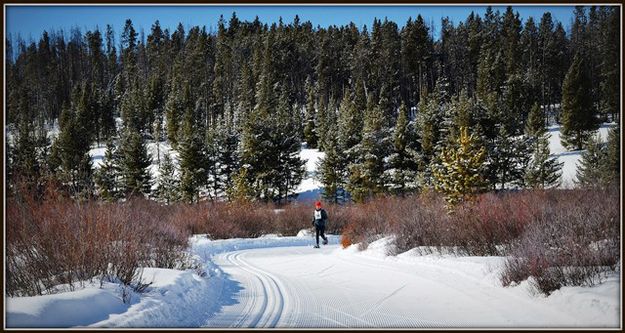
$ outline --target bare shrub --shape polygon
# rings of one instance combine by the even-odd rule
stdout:
[[[310,228],[312,219],[312,209],[305,205],[295,203],[290,205],[285,206],[280,209],[273,209],[274,216],[273,217],[273,224],[276,231],[283,236],[292,236],[297,235],[298,232],[303,229]]]
[[[394,244],[390,254],[398,254],[416,248],[419,253],[424,254],[431,253],[434,247],[440,247],[446,245],[448,241],[445,236],[448,232],[449,228],[449,224],[446,207],[442,197],[430,194],[416,197],[410,197],[404,200],[403,204],[396,207],[397,222],[391,230],[395,235]]]
[[[552,191],[548,200],[543,206],[543,210],[539,212],[517,241],[513,242],[512,249],[501,276],[502,284],[507,285],[519,282],[532,275],[532,284],[538,291],[547,294],[563,286],[591,286],[600,282],[605,274],[614,268],[620,258],[619,244],[620,244],[618,191],[603,191],[596,189],[579,189],[577,190]]]

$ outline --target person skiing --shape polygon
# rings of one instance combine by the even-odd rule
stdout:
[[[328,240],[324,233],[326,224],[328,217],[327,212],[321,208],[321,202],[317,201],[315,204],[315,210],[313,215],[313,219],[312,223],[316,230],[316,244],[313,248],[319,248],[319,235],[323,240],[323,245],[328,245]]]

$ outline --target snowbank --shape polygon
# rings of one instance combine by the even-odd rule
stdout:
[[[6,305],[6,327],[46,327],[51,328],[77,326],[84,326],[107,319],[112,314],[122,313],[128,310],[128,305],[123,303],[120,296],[113,287],[99,289],[93,285],[82,290],[57,294],[32,297],[23,297],[7,298]]]
[[[128,289],[124,292],[129,294],[129,303],[124,303],[122,299],[123,291],[119,284],[105,283],[101,289],[97,283],[87,284],[84,289],[56,294],[31,297],[7,297],[6,309],[7,327],[28,327],[49,328],[85,326],[100,327],[196,327],[202,324],[201,317],[210,314],[211,308],[206,302],[217,293],[213,281],[200,277],[192,270],[181,271],[177,270],[153,268],[145,268],[143,272],[143,282],[151,283],[144,293],[136,293]]]
[[[465,276],[467,280],[493,287],[524,302],[532,303],[561,311],[575,319],[569,325],[588,327],[619,327],[621,311],[620,298],[620,269],[609,274],[604,282],[591,287],[563,287],[547,296],[538,293],[532,288],[527,280],[518,285],[509,287],[502,287],[499,278],[505,262],[506,257],[490,256],[486,257],[445,255],[434,254],[426,255],[418,255],[415,249],[403,253],[396,256],[387,256],[387,250],[392,238],[386,237],[371,243],[365,251],[357,251],[357,245],[352,245],[344,251],[336,250],[335,255],[343,255],[347,252],[350,256],[373,260],[383,263],[392,263],[412,265],[416,268],[421,267],[421,272],[425,274],[423,267],[430,267],[434,269],[433,278],[443,282],[452,275],[460,275]]]

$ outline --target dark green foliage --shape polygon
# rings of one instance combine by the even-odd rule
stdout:
[[[543,135],[546,132],[545,123],[546,125],[544,113],[536,102],[532,107],[530,112],[528,116],[528,119],[525,126],[525,134],[530,137],[535,138]]]
[[[401,195],[416,190],[416,184],[415,184],[418,167],[417,160],[417,152],[412,145],[415,140],[413,136],[414,132],[408,118],[408,111],[405,104],[402,103],[399,110],[399,114],[395,128],[392,135],[392,148],[391,153],[388,158],[388,164],[384,173],[385,182],[388,192]]]
[[[51,155],[51,168],[57,171],[58,178],[66,187],[71,195],[83,198],[91,196],[93,191],[92,169],[92,165],[90,157],[88,153],[90,148],[92,132],[89,131],[89,114],[91,110],[89,102],[89,91],[86,84],[82,90],[75,89],[74,96],[81,96],[78,104],[64,109],[61,116],[63,120],[60,133],[53,145]]]
[[[436,91],[424,97],[423,95],[419,103],[415,127],[415,131],[419,141],[423,158],[423,164],[428,165],[433,158],[436,152],[435,150],[438,143],[441,139],[441,128],[443,117],[443,104],[437,91]]]
[[[609,130],[608,134],[606,164],[606,177],[608,181],[618,182],[620,178],[621,169],[620,150],[620,126],[618,125]]]
[[[159,141],[162,134],[162,127],[165,105],[165,96],[163,80],[160,75],[154,75],[149,81],[145,101],[146,99],[145,115],[143,120],[146,126],[151,125],[149,129],[155,139]]]
[[[429,29],[426,23],[419,14],[414,22],[410,17],[400,34],[401,38],[402,83],[402,95],[403,99],[409,101],[409,105],[416,105],[423,91],[427,89],[429,81],[433,79],[427,69],[432,65],[433,60],[431,56],[433,49],[433,42],[429,34]]]
[[[529,146],[528,154],[531,150],[532,157],[525,171],[524,180],[526,186],[533,188],[544,189],[560,185],[561,169],[564,163],[558,161],[556,157],[550,157],[549,141],[548,140],[550,135],[545,126],[545,118],[543,110],[542,111],[536,102],[530,112],[525,127],[525,134],[528,139],[527,143]]]
[[[306,98],[304,123],[304,138],[309,148],[316,148],[318,140],[316,130],[316,120],[315,97],[315,93],[309,77],[306,82]]]
[[[600,100],[599,104],[601,113],[606,119],[609,114],[612,121],[618,122],[620,114],[619,103],[621,88],[619,77],[619,71],[621,64],[619,60],[620,49],[619,37],[620,33],[619,29],[620,13],[618,7],[600,7],[599,11],[602,15],[603,21],[598,23],[599,27],[597,32],[599,36],[599,41],[595,45],[599,46],[597,54],[604,58],[598,60],[600,76]]]
[[[576,177],[577,184],[584,186],[601,186],[606,184],[606,164],[607,154],[605,148],[598,137],[592,134],[584,145],[588,148],[582,153],[578,166]]]
[[[542,189],[558,186],[560,184],[561,170],[563,162],[558,162],[557,158],[549,156],[550,154],[548,138],[546,134],[543,134],[535,138],[532,144],[533,152],[531,161],[525,173],[524,179],[525,183],[528,187]]]
[[[163,157],[163,160],[159,168],[159,176],[157,182],[157,187],[155,193],[154,192],[155,197],[167,204],[178,201],[180,197],[179,194],[179,182],[177,169],[171,158],[170,154],[166,153]]]
[[[209,180],[209,189],[213,192],[214,197],[218,197],[224,193],[227,195],[229,190],[234,184],[234,180],[240,165],[240,158],[238,154],[239,133],[236,130],[235,125],[231,117],[227,117],[228,113],[224,117],[220,117],[216,127],[209,129],[206,140],[206,157],[207,169],[210,175]]]
[[[488,166],[486,172],[488,181],[493,189],[504,189],[513,185],[518,185],[523,186],[525,173],[531,158],[529,141],[525,136],[517,137],[511,136],[504,126],[500,126],[498,134],[487,146],[487,162]]]
[[[582,54],[577,53],[563,83],[562,100],[562,117],[561,140],[564,147],[580,150],[584,147],[584,143],[598,127],[598,121],[595,110],[592,106],[592,102],[590,92],[590,81]]]
[[[138,80],[134,80],[126,91],[121,100],[120,105],[120,111],[122,120],[125,127],[134,131],[144,132],[150,125],[147,115],[146,107],[150,107],[150,104],[146,104],[143,88]]]
[[[187,202],[198,202],[200,198],[200,188],[206,184],[207,174],[205,149],[201,135],[198,132],[194,122],[191,109],[187,109],[185,116],[184,125],[178,147],[179,154],[180,176],[180,194],[182,199]]]
[[[323,196],[326,201],[337,203],[344,201],[346,199],[344,195],[344,189],[346,177],[346,168],[344,156],[341,156],[337,148],[336,139],[329,138],[327,144],[327,148],[325,152],[325,156],[318,162],[317,169],[318,174],[317,177],[323,186]],[[334,128],[329,131],[335,133]]]
[[[379,105],[375,104],[370,96],[365,115],[363,132],[361,141],[356,148],[359,159],[348,166],[349,178],[347,188],[354,200],[358,202],[364,201],[383,191],[384,185],[382,176],[384,171],[384,158],[387,153],[388,142],[384,139],[388,138],[384,125],[384,114]]]
[[[183,111],[182,98],[178,86],[174,84],[171,90],[167,99],[165,108],[166,112],[165,116],[166,122],[166,131],[168,140],[175,146],[178,142],[179,131],[180,125],[180,118],[182,117]]]
[[[587,150],[583,152],[577,170],[577,183],[582,186],[601,186],[601,187],[618,184],[620,177],[620,142],[619,125],[609,130],[607,143],[601,142],[599,135],[594,135],[590,136],[586,144]]]
[[[336,122],[337,117],[336,112],[337,107],[336,107],[334,99],[330,99],[329,101],[320,100],[319,107],[315,126],[317,130],[318,144],[318,148],[321,150],[325,150],[325,144],[328,138],[328,134],[329,130]]]
[[[303,177],[305,170],[304,166],[305,162],[301,160],[299,155],[301,147],[300,133],[298,125],[302,122],[301,118],[291,116],[294,114],[293,109],[289,102],[287,89],[284,89],[279,100],[276,118],[275,127],[272,133],[274,145],[274,149],[277,154],[276,162],[277,164],[275,169],[276,173],[275,186],[277,190],[277,200],[288,199],[289,195],[293,194],[293,190],[298,187]]]
[[[125,197],[131,197],[137,195],[148,195],[151,191],[152,181],[149,166],[153,163],[147,150],[147,146],[145,140],[140,133],[131,129],[126,129],[122,136],[119,152],[120,156],[121,182],[121,191]]]
[[[349,94],[345,94],[339,108],[338,128],[334,127],[329,139],[335,141],[331,144],[335,145],[335,148],[343,160],[345,165],[356,162],[359,157],[355,148],[362,141],[363,119],[364,109],[358,109],[358,105],[354,102]]]
[[[115,201],[122,196],[121,189],[121,179],[120,156],[112,140],[108,140],[105,153],[102,163],[95,173],[95,183],[97,187],[98,196],[104,200],[109,201]]]

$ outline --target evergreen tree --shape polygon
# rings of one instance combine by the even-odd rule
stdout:
[[[502,52],[496,45],[492,45],[488,43],[483,43],[479,59],[477,79],[477,86],[476,93],[478,98],[484,100],[489,93],[501,94],[506,79],[505,74],[505,65]]]
[[[293,117],[293,108],[289,101],[287,89],[283,88],[282,94],[280,96],[277,111],[275,126],[272,132],[274,143],[274,148],[277,152],[276,165],[277,176],[275,185],[278,191],[277,200],[286,199],[300,183],[303,177],[305,170],[304,166],[305,162],[301,160],[299,155],[301,147],[301,133],[298,129],[298,125],[303,120],[298,117]]]
[[[273,163],[275,163],[275,158],[272,154],[272,150],[270,134],[271,128],[270,120],[268,114],[257,109],[250,114],[243,125],[241,139],[241,145],[240,150],[242,167],[246,169],[244,179],[241,171],[235,181],[235,186],[239,186],[241,190],[244,190],[245,196],[252,195],[256,197],[264,196],[265,198],[269,191],[268,181],[269,172],[273,171]]]
[[[370,95],[364,121],[362,140],[356,148],[360,157],[357,162],[348,166],[349,174],[349,180],[347,185],[347,189],[353,199],[357,202],[362,202],[383,191],[383,181],[382,177],[384,170],[384,158],[386,155],[386,137],[384,129],[384,116],[382,111],[379,106],[374,104]]]
[[[121,59],[126,82],[130,82],[131,79],[135,76],[137,69],[137,34],[130,19],[127,19],[121,36]]]
[[[518,12],[514,13],[511,6],[508,6],[503,16],[502,27],[502,44],[506,65],[506,73],[509,78],[512,75],[518,74],[521,63],[520,41],[521,37],[521,23]]]
[[[441,164],[435,166],[433,172],[435,179],[435,189],[443,193],[450,207],[460,202],[467,200],[470,196],[483,190],[484,186],[483,173],[486,152],[484,148],[476,145],[477,140],[473,135],[469,136],[467,128],[462,127],[456,145],[445,148],[440,154],[440,158]]]
[[[532,188],[538,188],[543,189],[557,186],[560,184],[561,170],[563,163],[558,162],[557,157],[550,157],[549,143],[548,139],[550,135],[546,130],[543,110],[535,103],[530,112],[525,128],[525,133],[528,138],[528,143],[531,147],[532,155],[531,160],[525,172],[524,180],[526,185]]]
[[[206,184],[207,171],[206,166],[206,157],[204,153],[204,149],[201,136],[198,134],[193,117],[193,113],[191,108],[187,107],[185,114],[184,125],[179,145],[180,185],[180,193],[183,200],[187,202],[198,202],[200,197],[200,188]]]
[[[401,51],[403,75],[403,79],[402,77],[404,93],[402,94],[404,99],[409,101],[408,105],[416,105],[423,90],[427,89],[430,74],[427,69],[431,64],[431,56],[433,52],[433,42],[429,34],[429,30],[421,15],[418,15],[414,22],[411,17],[401,31]]]
[[[256,102],[255,99],[255,78],[250,65],[245,62],[242,67],[241,74],[237,87],[238,93],[237,92],[238,100],[238,107],[236,116],[237,120],[237,127],[242,127],[247,120],[247,116],[253,111]]]
[[[430,184],[431,176],[431,171],[429,167],[437,152],[438,143],[442,140],[442,128],[443,114],[446,107],[443,106],[437,88],[435,91],[426,96],[422,96],[418,106],[418,110],[415,123],[415,131],[420,145],[421,161],[420,169],[422,173],[422,179],[428,184]]]
[[[163,116],[165,105],[164,87],[162,78],[158,75],[154,75],[149,81],[145,98],[147,104],[144,110],[146,114],[143,118],[146,125],[151,123],[150,131],[155,138],[156,141],[161,140],[156,138],[157,134],[160,136],[162,127]],[[156,158],[160,161],[160,155]],[[155,130],[156,130],[160,133],[156,133]]]
[[[129,128],[124,131],[120,147],[120,156],[121,184],[122,192],[126,197],[130,197],[141,194],[148,195],[151,190],[151,175],[149,169],[151,162],[151,158],[147,150],[147,146],[144,138],[135,130]]]
[[[598,122],[592,104],[589,86],[589,79],[587,74],[582,56],[577,53],[563,83],[562,102],[562,121],[561,140],[564,147],[580,150],[584,147],[584,143],[598,127]]]
[[[347,165],[356,162],[358,158],[355,147],[361,142],[363,125],[362,112],[352,100],[349,94],[344,94],[343,98],[340,104],[337,124],[338,122],[338,129],[333,128],[333,132],[328,138],[336,142],[332,142],[332,143],[340,157],[344,160],[343,164]]]
[[[619,73],[620,63],[619,58],[620,52],[619,33],[621,28],[620,23],[620,12],[618,7],[602,7],[601,10],[605,12],[605,16],[601,31],[601,41],[599,54],[601,54],[603,58],[600,64],[600,94],[601,98],[600,103],[600,110],[604,117],[611,115],[612,122],[618,122],[618,118],[620,111],[619,107],[621,87],[619,77]]]
[[[20,116],[18,121],[17,132],[13,140],[14,142],[11,148],[10,170],[12,175],[25,182],[32,191],[35,187],[36,183],[40,173],[41,167],[36,156],[36,142],[34,126],[27,115],[31,112],[27,96],[25,94],[21,96],[19,106]],[[7,177],[8,180],[13,181],[12,177]]]
[[[229,190],[234,184],[234,179],[240,166],[240,162],[238,149],[239,139],[239,134],[236,130],[234,120],[227,114],[219,118],[216,128],[210,128],[209,133],[206,143],[207,153],[207,169],[212,175],[212,189],[217,197],[221,194],[225,194],[229,196]],[[224,193],[216,193],[221,190]]]
[[[99,97],[100,97],[98,103],[100,107],[100,111],[99,113],[100,119],[98,120],[100,124],[100,137],[106,141],[111,140],[116,133],[116,129],[117,130],[115,121],[114,112],[115,109],[113,92],[109,90],[104,91],[100,92]]]
[[[581,158],[579,162],[576,174],[576,184],[583,186],[602,186],[606,184],[605,169],[607,156],[605,148],[603,146],[599,137],[593,135],[588,138],[586,144],[587,149],[581,154]]]
[[[183,108],[182,97],[178,86],[175,81],[174,81],[166,102],[165,108],[165,112],[166,127],[167,137],[170,142],[174,147],[178,144],[179,130],[179,123],[184,111]]]
[[[248,174],[248,169],[245,164],[235,175],[233,179],[233,187],[228,189],[228,196],[232,201],[239,202],[248,202],[253,200],[257,196],[251,184]]]
[[[526,86],[527,86],[530,93],[528,97],[532,98],[536,102],[541,101],[541,86],[540,67],[539,32],[535,23],[533,17],[529,17],[525,25],[521,36],[520,45],[522,56],[521,71],[520,73]],[[529,100],[526,104],[532,104]]]
[[[403,102],[400,107],[399,114],[393,134],[392,139],[393,149],[391,154],[388,158],[388,166],[385,171],[385,185],[391,193],[403,195],[405,193],[415,190],[415,181],[417,170],[417,164],[415,159],[416,151],[409,144],[414,141],[411,135],[413,131],[410,127],[406,105]]]
[[[146,116],[148,113],[146,110],[146,102],[143,88],[138,79],[133,79],[121,100],[120,109],[122,119],[124,127],[133,129],[133,131],[144,132],[150,123]]]
[[[525,134],[532,138],[537,138],[541,136],[546,132],[545,125],[545,119],[544,114],[540,107],[539,107],[538,103],[534,103],[528,117],[525,128]]]
[[[80,103],[63,109],[61,116],[64,120],[59,135],[52,148],[52,169],[57,169],[57,175],[60,181],[67,186],[70,194],[79,198],[86,198],[91,197],[93,190],[93,176],[91,159],[89,155],[90,143],[90,135],[87,126],[88,122],[86,120],[89,110],[86,104],[88,98],[80,98],[79,96],[86,96],[86,93],[77,88],[74,93],[75,101],[80,99]]]
[[[224,180],[225,188],[229,188],[233,186],[234,177],[240,165],[240,157],[238,151],[238,147],[240,140],[240,135],[236,130],[232,121],[227,123],[220,140],[221,154],[219,160],[218,160],[221,166],[221,171],[225,178]]]
[[[155,196],[161,201],[163,201],[168,204],[175,202],[179,200],[179,181],[177,173],[176,166],[171,158],[170,154],[166,153],[163,157],[163,161],[159,168],[159,174]]]
[[[305,89],[307,94],[306,95],[305,117],[304,118],[305,122],[304,131],[304,138],[309,148],[316,148],[318,139],[317,137],[315,123],[316,125],[315,108],[315,96],[314,87],[309,77],[306,81],[306,85]]]
[[[319,109],[317,115],[317,119],[316,125],[319,149],[325,151],[324,145],[327,140],[327,133],[330,127],[335,123],[336,119],[336,106],[333,98],[326,102],[325,100],[321,99],[319,103]]]
[[[120,163],[120,157],[112,140],[107,141],[105,154],[101,166],[95,173],[95,182],[97,186],[99,198],[109,201],[115,201],[121,197],[120,188],[121,175]]]
[[[223,189],[223,183],[221,165],[219,161],[221,148],[220,146],[221,142],[220,137],[222,134],[219,128],[220,126],[221,120],[226,115],[218,116],[216,123],[207,127],[203,147],[204,148],[203,153],[204,157],[203,161],[204,165],[204,170],[206,174],[206,181],[207,189],[206,187],[207,196],[212,200],[220,196]]]
[[[525,182],[529,187],[534,188],[543,189],[557,186],[560,184],[561,170],[563,162],[558,162],[557,158],[548,156],[550,155],[549,144],[547,134],[544,133],[537,138],[533,146],[534,147],[531,161],[525,174]]]
[[[344,189],[346,177],[346,169],[345,160],[340,154],[336,138],[336,126],[330,127],[330,136],[328,136],[327,148],[325,152],[325,156],[317,162],[318,178],[323,186],[323,195],[324,199],[330,202],[338,203],[346,199],[345,196]]]
[[[618,125],[610,129],[608,133],[607,149],[606,154],[606,175],[605,177],[607,182],[611,182],[618,183],[620,179],[621,162],[620,159],[620,126]]]
[[[512,137],[504,126],[500,126],[498,135],[490,143],[487,148],[487,178],[493,189],[505,189],[507,185],[513,184],[523,186],[524,184],[524,174],[530,161],[530,140],[524,136]]]

